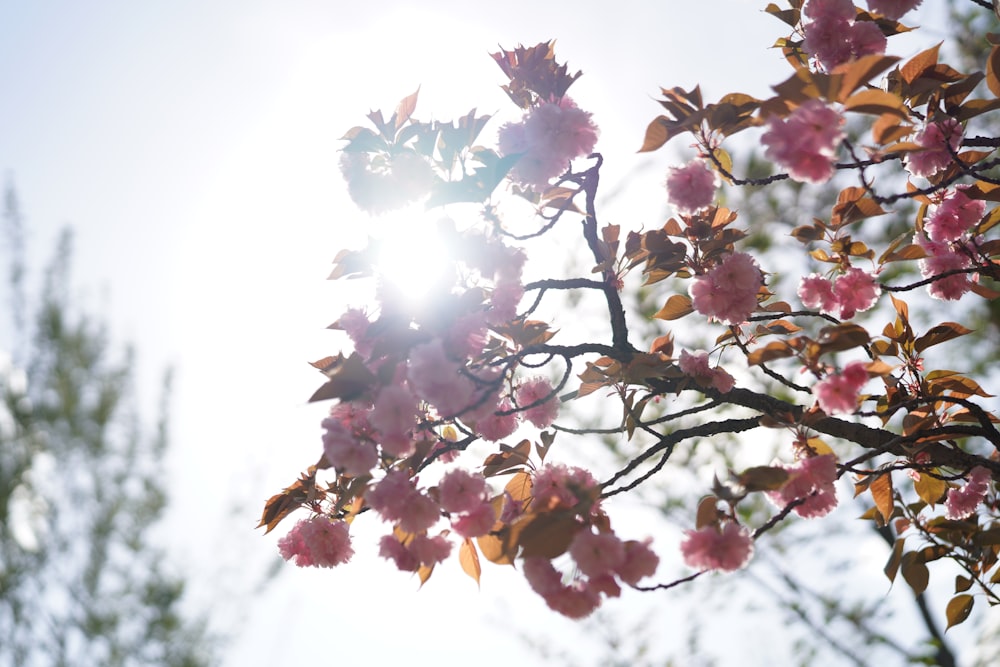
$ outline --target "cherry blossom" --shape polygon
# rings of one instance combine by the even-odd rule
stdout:
[[[680,546],[685,563],[692,568],[703,570],[735,571],[746,566],[753,554],[753,541],[747,530],[732,522],[728,522],[720,529],[714,525],[709,525],[699,530],[687,530]]]
[[[709,364],[708,352],[700,351],[692,354],[683,349],[679,359],[679,367],[686,374],[690,376],[702,386],[710,386],[723,393],[729,392],[733,387],[735,383],[733,376],[723,369],[718,367],[712,369]]]
[[[291,529],[287,535],[278,541],[279,552],[285,560],[294,560],[295,564],[301,567],[323,567],[328,568],[348,562],[354,554],[346,522],[332,519],[322,514],[309,519],[301,520]]]
[[[926,251],[928,256],[919,260],[918,265],[924,278],[934,278],[948,272],[970,268],[973,262],[962,246],[944,242],[938,242],[928,239],[922,235],[917,235],[915,240]],[[956,300],[960,298],[972,288],[974,278],[966,273],[959,273],[936,279],[928,285],[928,292],[932,297],[943,300]]]
[[[503,398],[493,411],[476,421],[475,427],[478,434],[486,440],[494,442],[509,436],[517,429],[520,418],[519,413],[513,412],[506,414],[495,414],[511,411],[513,407],[509,399]]]
[[[914,142],[923,148],[906,155],[906,169],[915,176],[930,178],[946,168],[955,159],[951,156],[957,152],[962,143],[963,133],[962,125],[956,120],[952,118],[946,118],[942,120],[927,123],[914,137]]]
[[[369,441],[357,438],[347,427],[332,418],[325,418],[321,424],[326,430],[322,437],[324,452],[327,459],[335,468],[348,474],[357,476],[364,475],[378,463],[378,454],[375,444]]]
[[[537,470],[533,479],[533,483],[531,492],[535,502],[541,506],[561,506],[567,508],[573,508],[582,500],[591,496],[595,498],[598,487],[598,483],[589,472],[581,468],[575,467],[570,468],[562,464],[546,464]]]
[[[634,587],[643,578],[652,576],[656,572],[659,562],[659,558],[650,548],[651,538],[641,541],[629,540],[624,543],[625,551],[625,560],[615,571],[622,581]]]
[[[835,483],[837,472],[835,457],[830,454],[818,456],[807,456],[793,466],[782,466],[790,475],[785,484],[777,491],[768,492],[768,496],[778,507],[784,507],[795,501],[803,501],[795,507],[794,511],[804,518],[815,518],[824,516],[837,506]]]
[[[569,548],[569,552],[581,572],[589,577],[596,577],[614,572],[625,564],[626,556],[624,543],[613,533],[595,533],[589,530],[581,530],[574,537]]]
[[[453,530],[463,537],[468,538],[480,537],[490,532],[496,521],[496,512],[489,500],[484,500],[471,510],[454,519],[451,524]]]
[[[488,490],[485,478],[480,474],[474,474],[460,468],[455,468],[446,473],[438,484],[439,501],[443,509],[448,512],[469,512],[475,509],[486,499]]]
[[[388,560],[392,560],[398,569],[402,571],[415,571],[419,569],[420,565],[420,560],[393,535],[387,535],[382,537],[379,543],[379,556]]]
[[[786,118],[772,116],[768,121],[768,131],[762,135],[761,142],[766,146],[765,155],[786,169],[792,179],[801,182],[824,183],[833,175],[836,150],[845,135],[840,128],[844,121],[838,112],[817,100],[809,100],[797,108]]]
[[[557,102],[545,102],[527,112],[520,122],[506,124],[499,130],[498,145],[500,155],[521,155],[509,174],[511,180],[537,190],[545,190],[551,180],[566,171],[572,159],[590,154],[596,145],[598,131],[592,120],[590,114],[579,109],[571,99],[565,96]]]
[[[893,20],[897,20],[905,14],[920,5],[923,0],[867,0],[868,7],[873,11]]]
[[[729,255],[717,266],[705,274],[697,277],[691,284],[690,289],[694,309],[712,319],[728,324],[738,324],[746,320],[757,307],[757,294],[763,283],[763,276],[755,260],[747,253],[736,252]]]
[[[986,203],[981,200],[969,198],[965,193],[969,186],[959,186],[955,189],[947,190],[939,203],[929,207],[927,219],[924,225],[924,231],[932,241],[940,242],[955,241],[959,239],[978,223],[985,213]]]
[[[682,167],[673,167],[669,170],[667,179],[665,183],[669,201],[683,214],[692,214],[711,205],[714,199],[718,180],[717,175],[704,160],[695,160]]]
[[[534,377],[521,383],[515,393],[517,405],[523,409],[522,414],[523,418],[539,428],[546,428],[558,417],[559,404],[551,384],[546,378]]]
[[[984,498],[989,489],[989,485],[991,478],[991,472],[986,467],[978,466],[970,471],[965,485],[949,489],[947,495],[945,503],[946,511],[946,518],[954,520],[960,520],[968,517],[973,514]]]
[[[421,565],[430,567],[447,559],[451,552],[452,548],[451,542],[445,537],[441,535],[430,537],[423,534],[419,534],[414,536],[407,548],[410,553]]]
[[[875,23],[868,21],[856,21],[857,12],[851,0],[811,0],[805,4],[804,14],[813,20],[804,25],[804,50],[816,58],[825,69],[829,71],[853,58],[858,58],[867,55],[884,53],[887,44],[885,35]]]
[[[813,390],[821,409],[828,414],[853,413],[857,408],[858,397],[861,389],[868,379],[865,362],[856,361],[849,364],[839,373],[833,373],[814,385]]]

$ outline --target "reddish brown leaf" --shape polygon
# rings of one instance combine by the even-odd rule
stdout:
[[[657,319],[668,320],[673,320],[681,318],[693,312],[693,306],[690,297],[683,295],[671,295],[665,304],[653,317]]]
[[[887,472],[877,476],[871,483],[869,489],[876,507],[881,515],[884,523],[888,523],[894,510],[894,497],[891,473]]]
[[[970,615],[974,605],[974,597],[969,594],[960,594],[953,597],[947,605],[946,610],[947,625],[946,631],[952,627],[963,623]]]

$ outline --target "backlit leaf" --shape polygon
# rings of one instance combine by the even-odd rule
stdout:
[[[459,552],[459,561],[463,571],[476,581],[478,587],[480,582],[481,566],[477,550],[471,539],[466,538],[460,547]]]
[[[966,620],[970,615],[974,605],[974,597],[969,594],[960,594],[953,597],[947,605],[946,610],[947,625],[946,631],[952,627],[960,624]]]
[[[692,300],[687,295],[672,295],[665,304],[653,317],[657,319],[668,320],[674,320],[685,316],[693,312]]]
[[[876,507],[881,515],[884,523],[888,523],[894,510],[894,497],[891,473],[886,472],[877,476],[871,483],[869,489]]]

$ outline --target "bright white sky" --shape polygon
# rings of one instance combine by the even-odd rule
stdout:
[[[759,96],[787,75],[779,53],[767,47],[784,34],[782,24],[762,12],[765,3],[742,0],[589,0],[567,3],[518,0],[492,4],[458,1],[351,3],[323,0],[110,1],[83,2],[0,2],[0,168],[11,171],[23,202],[36,256],[48,255],[56,228],[69,223],[77,230],[76,279],[85,289],[82,306],[108,313],[118,336],[139,346],[143,399],[150,401],[159,367],[176,365],[170,537],[182,562],[191,566],[199,600],[211,602],[241,624],[225,665],[305,664],[309,659],[348,664],[455,664],[460,658],[476,665],[541,664],[517,634],[554,637],[559,648],[573,647],[578,626],[549,614],[519,576],[487,566],[481,592],[464,576],[438,572],[424,590],[380,560],[358,534],[358,561],[335,571],[297,571],[290,565],[262,595],[246,586],[275,553],[274,539],[252,532],[264,501],[319,455],[318,408],[303,404],[320,377],[304,362],[337,352],[338,339],[323,328],[339,315],[337,284],[324,281],[337,250],[355,242],[367,221],[348,201],[336,166],[341,136],[373,107],[390,111],[399,99],[421,86],[417,117],[447,119],[477,106],[481,113],[511,112],[489,51],[556,38],[558,57],[585,74],[573,87],[573,96],[600,124],[608,187],[645,163],[650,168],[636,178],[655,184],[675,158],[666,152],[636,156],[645,126],[660,110],[652,98],[661,86],[701,84],[708,99],[736,89]],[[633,224],[658,221],[659,203],[636,213]],[[605,607],[622,614],[635,593]],[[528,618],[545,623],[532,632]]]

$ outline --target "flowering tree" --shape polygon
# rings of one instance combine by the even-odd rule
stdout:
[[[848,479],[874,506],[865,518],[892,535],[893,548],[884,573],[901,577],[919,594],[929,585],[929,563],[951,559],[961,570],[945,612],[949,628],[970,615],[976,599],[1000,603],[1000,434],[983,385],[991,378],[944,367],[976,335],[956,320],[1000,295],[992,288],[1000,242],[989,233],[1000,222],[1000,183],[991,172],[1000,138],[976,134],[1000,107],[1000,47],[993,47],[982,71],[960,72],[940,60],[940,45],[904,61],[886,54],[889,38],[912,29],[900,21],[920,0],[869,0],[864,10],[848,0],[791,0],[765,9],[784,23],[789,34],[778,42],[792,72],[766,100],[735,92],[706,104],[699,89],[662,88],[662,114],[648,124],[642,151],[656,151],[676,137],[686,137],[698,153],[688,163],[668,170],[665,197],[677,212],[656,230],[601,224],[596,204],[603,159],[593,118],[566,94],[578,76],[556,61],[550,42],[493,55],[508,81],[503,88],[523,115],[496,131],[496,147],[477,144],[491,118],[473,112],[451,123],[417,121],[415,93],[403,100],[388,119],[380,111],[368,115],[371,127],[355,127],[346,134],[341,164],[353,200],[371,214],[414,205],[445,209],[449,217],[439,225],[449,276],[430,306],[417,306],[381,279],[380,247],[392,239],[373,241],[366,248],[340,251],[332,278],[372,278],[373,304],[349,309],[332,326],[345,332],[353,348],[312,364],[326,376],[312,399],[334,403],[322,423],[322,455],[290,486],[267,501],[260,525],[269,531],[299,507],[309,512],[278,542],[282,555],[298,565],[332,567],[351,559],[350,523],[375,513],[387,525],[379,553],[423,582],[457,549],[458,562],[478,582],[482,559],[522,570],[530,586],[553,610],[576,619],[590,614],[624,585],[646,591],[673,587],[709,571],[736,571],[749,564],[757,540],[795,516],[824,518],[838,503],[838,479]],[[692,527],[678,544],[656,545],[645,535],[618,534],[604,502],[615,495],[637,492],[669,472],[669,459],[703,438],[757,439],[768,428],[785,441],[781,461],[769,455],[737,469],[722,469],[690,514]],[[788,234],[775,221],[741,219],[736,211],[720,205],[728,190],[776,187],[782,181],[837,185],[836,203],[815,210]],[[711,351],[684,348],[663,328],[651,337],[633,293],[655,294],[657,324],[685,318],[717,336]],[[588,433],[618,434],[629,459],[616,469],[595,474],[572,459]],[[551,247],[542,242],[578,222],[578,248],[593,259],[589,275],[552,275]],[[728,150],[747,149],[743,136],[753,134],[777,171],[761,179],[740,175]],[[558,295],[599,297],[600,309],[579,310],[565,321],[546,322],[536,314]],[[692,575],[674,581],[655,581],[662,549],[679,549]],[[560,341],[556,327],[577,323],[580,311],[602,329],[590,342]],[[782,256],[753,252],[748,233],[788,237]],[[928,324],[909,304],[932,298],[950,311]],[[534,249],[545,247],[547,276],[526,280]],[[614,423],[595,426],[565,422],[580,416],[575,404]],[[742,511],[765,497],[771,509],[764,515]]]

